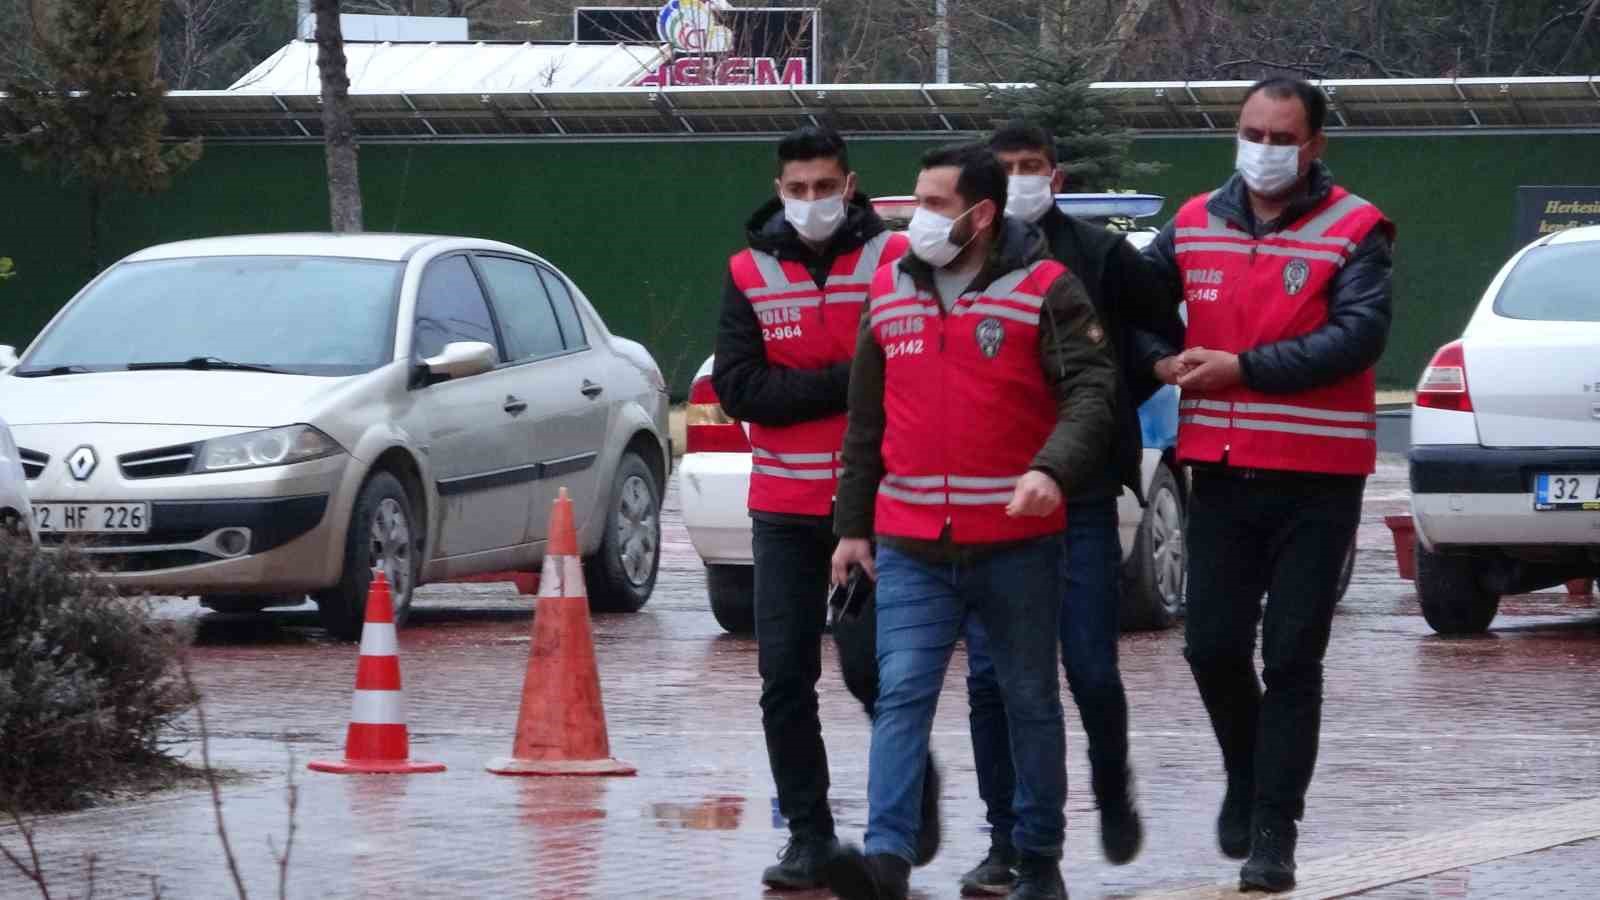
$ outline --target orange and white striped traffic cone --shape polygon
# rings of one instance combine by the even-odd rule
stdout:
[[[407,774],[445,771],[445,764],[413,761],[409,759],[409,737],[406,721],[391,590],[385,574],[376,570],[369,591],[344,759],[337,761],[310,761],[308,768],[315,771],[338,774]]]
[[[587,775],[635,775],[636,768],[611,757],[590,626],[588,604],[570,498],[564,487],[553,507],[534,620],[530,650],[512,755],[490,760],[485,768],[494,774],[533,776]]]

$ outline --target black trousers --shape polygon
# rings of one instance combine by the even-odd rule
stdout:
[[[834,837],[834,824],[827,797],[830,782],[826,753],[821,733],[816,687],[821,671],[821,643],[825,626],[831,557],[836,541],[826,519],[813,524],[782,523],[756,518],[753,523],[755,629],[762,689],[760,700],[764,733],[781,814],[787,819],[792,836],[803,839],[826,839]]]
[[[1323,660],[1328,645],[1340,571],[1360,521],[1364,478],[1275,473],[1257,479],[1224,472],[1196,470],[1189,514],[1186,655],[1215,732],[1230,782],[1253,788],[1255,821],[1270,823],[1301,819],[1318,752],[1323,692]],[[1258,621],[1262,625],[1263,691],[1255,670],[1254,654]]]
[[[830,779],[818,712],[816,686],[820,677],[822,636],[827,619],[827,596],[832,552],[837,542],[828,523],[812,525],[755,519],[753,525],[756,636],[762,688],[761,701],[763,728],[781,813],[788,822],[792,836],[808,840],[834,837],[834,824],[827,797]],[[855,607],[850,615],[834,622],[833,633],[845,686],[871,719],[878,694],[875,605],[869,599]],[[930,752],[927,764],[930,770],[935,763]]]

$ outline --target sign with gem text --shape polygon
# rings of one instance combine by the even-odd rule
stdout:
[[[659,7],[580,7],[574,10],[574,39],[581,43],[631,43],[665,44],[670,48],[671,59],[634,82],[637,86],[806,84],[818,81],[817,8],[734,8],[725,0],[670,0]]]

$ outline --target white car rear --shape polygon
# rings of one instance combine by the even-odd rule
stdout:
[[[1485,631],[1497,612],[1499,596],[1535,590],[1600,573],[1600,287],[1600,227],[1588,227],[1542,238],[1513,256],[1489,286],[1461,338],[1440,348],[1421,378],[1412,417],[1411,481],[1418,546],[1417,589],[1425,617],[1436,632],[1450,634]]]

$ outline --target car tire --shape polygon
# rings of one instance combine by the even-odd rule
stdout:
[[[1356,542],[1353,538],[1351,545],[1346,555],[1339,577],[1335,602],[1336,604],[1342,600],[1347,591],[1353,576],[1357,551]]]
[[[420,570],[419,535],[410,499],[400,481],[387,471],[372,474],[363,486],[352,511],[346,542],[341,579],[335,586],[315,594],[320,622],[331,635],[342,640],[354,641],[360,638],[365,618],[367,598],[374,568],[381,566],[390,581],[396,626],[402,625],[409,614],[412,598]]]
[[[754,633],[754,602],[753,565],[710,565],[705,566],[708,592],[712,612],[719,625],[730,634],[747,635]]]
[[[1418,544],[1416,555],[1416,588],[1424,618],[1437,634],[1448,636],[1479,634],[1487,630],[1496,616],[1500,597],[1484,587],[1477,565],[1470,556],[1441,554],[1430,551]]]
[[[1162,465],[1157,471],[1148,493],[1147,502],[1136,536],[1133,551],[1127,563],[1121,613],[1122,624],[1125,630],[1157,630],[1172,627],[1182,613],[1184,604],[1185,560],[1185,505],[1179,481],[1168,466]]]
[[[659,568],[661,541],[661,487],[652,471],[636,453],[626,452],[620,460],[608,502],[604,508],[605,519],[600,547],[596,554],[584,562],[591,609],[596,612],[635,612],[644,606],[653,591]]]

